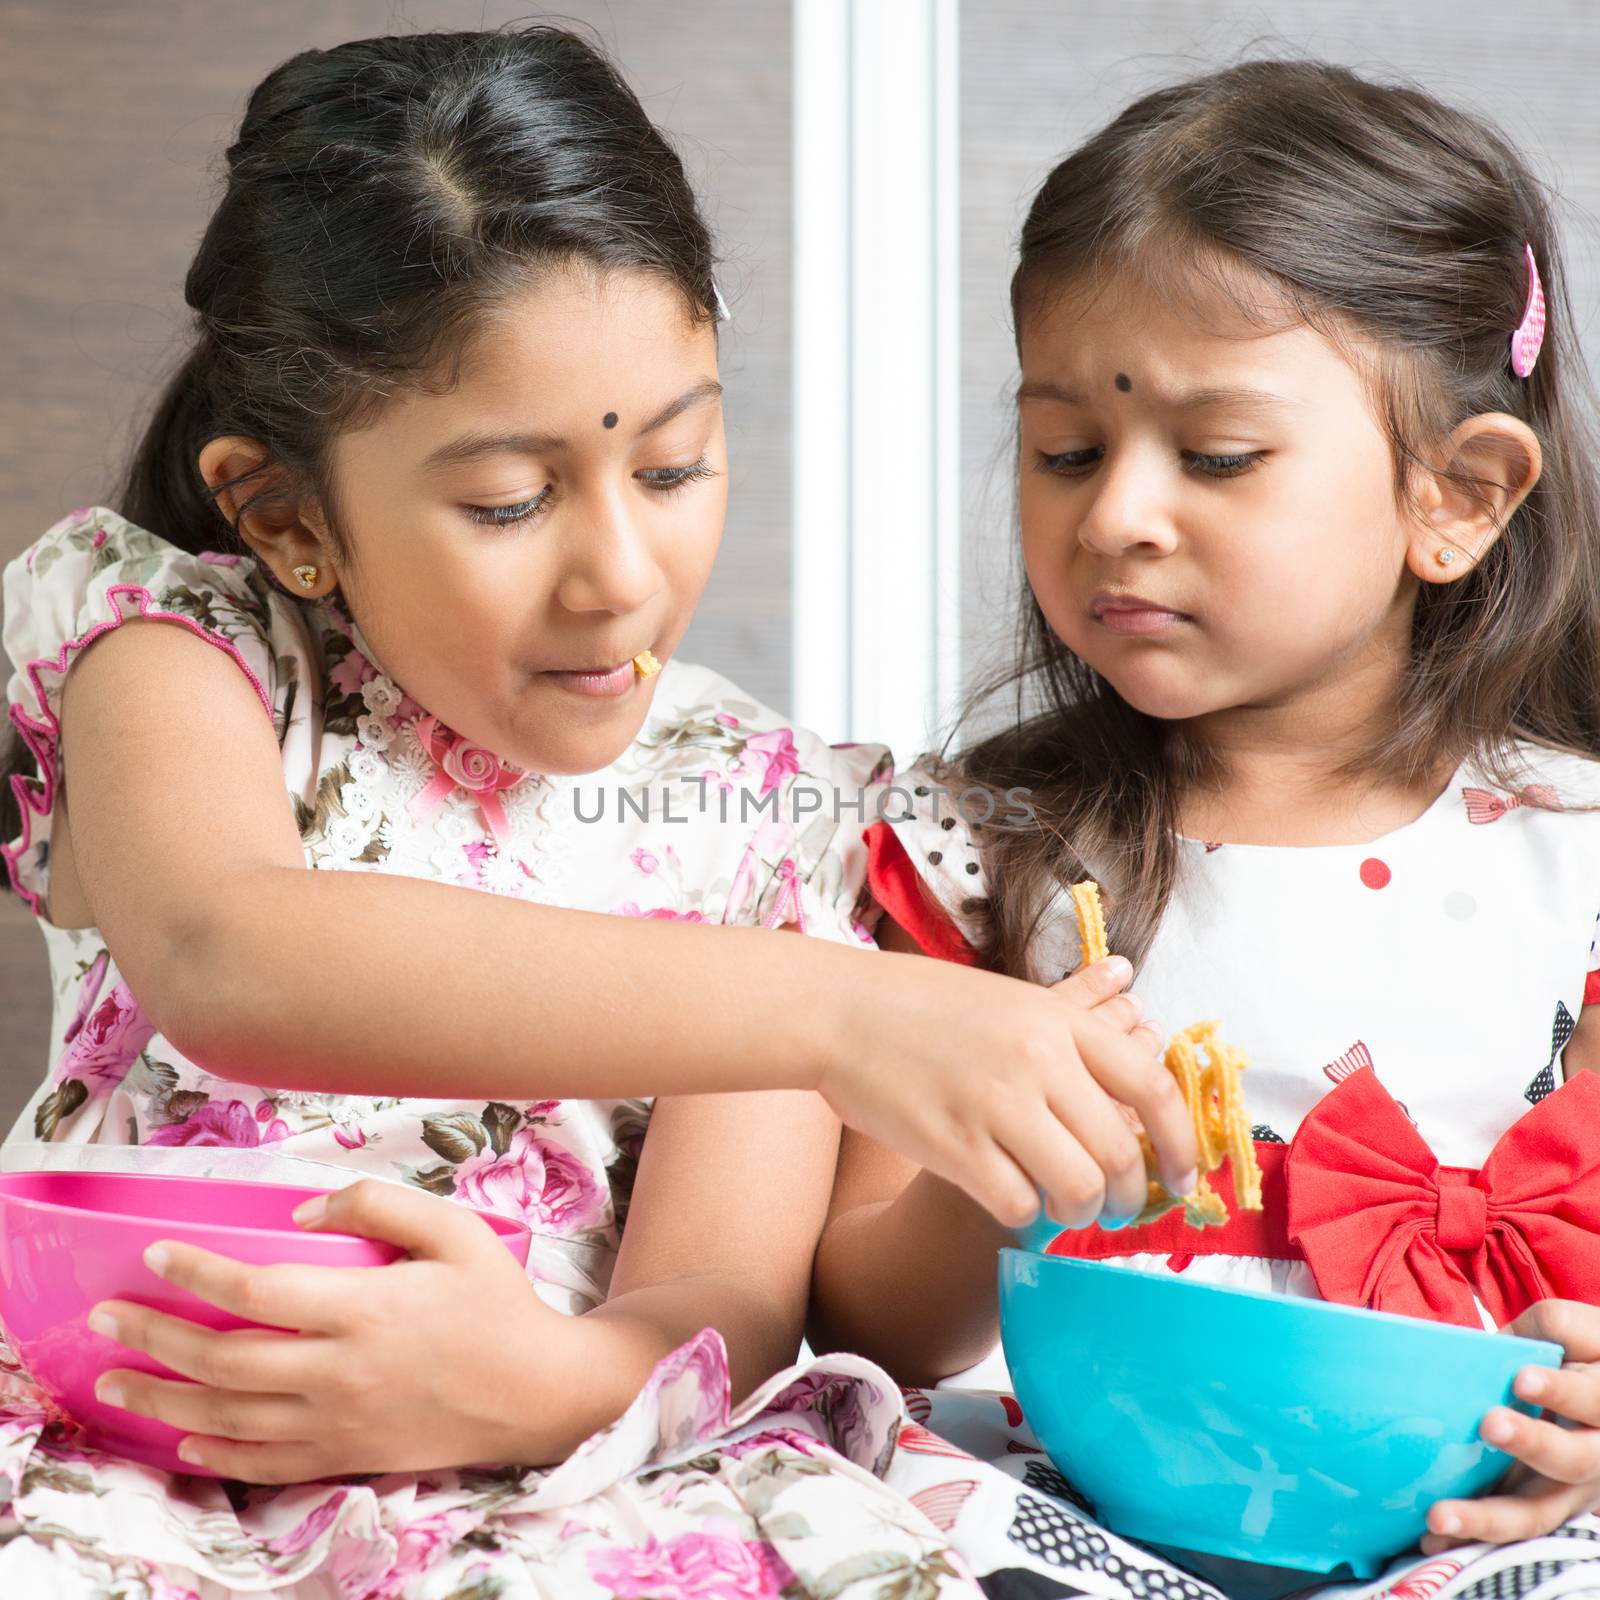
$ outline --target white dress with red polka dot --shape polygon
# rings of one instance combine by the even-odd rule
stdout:
[[[1600,900],[1600,808],[1600,764],[1523,745],[1527,772],[1515,791],[1504,791],[1466,764],[1421,816],[1377,840],[1355,845],[1275,847],[1183,841],[1180,882],[1134,985],[1148,1015],[1167,1031],[1212,1017],[1250,1059],[1243,1090],[1258,1142],[1290,1142],[1308,1113],[1336,1086],[1366,1066],[1401,1107],[1442,1166],[1479,1169],[1509,1127],[1564,1082],[1562,1054],[1585,998]],[[948,792],[915,768],[895,778],[911,805],[892,807],[889,827],[958,930],[967,933],[987,887],[982,838],[998,821],[972,832]],[[1319,1290],[1306,1261],[1264,1254],[1179,1257],[1149,1250],[1111,1257],[1102,1248],[1131,1234],[1104,1236],[1094,1254],[1148,1270],[1183,1270],[1204,1281],[1314,1296]],[[1037,970],[1051,978],[1075,966],[1080,946],[1070,898],[1061,894],[1042,933]],[[986,1363],[984,1377],[1003,1382],[1003,1368]]]

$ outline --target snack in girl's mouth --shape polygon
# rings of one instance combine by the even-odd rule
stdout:
[[[1188,1225],[1199,1227],[1226,1223],[1227,1206],[1208,1180],[1225,1159],[1231,1160],[1236,1200],[1241,1210],[1261,1210],[1261,1173],[1256,1159],[1250,1121],[1245,1111],[1240,1079],[1249,1061],[1241,1050],[1219,1040],[1216,1021],[1195,1023],[1171,1037],[1163,1062],[1175,1079],[1193,1120],[1200,1178],[1196,1188],[1186,1196],[1174,1196],[1156,1179],[1157,1162],[1147,1134],[1140,1135],[1149,1181],[1146,1204],[1134,1224],[1150,1223],[1181,1205]],[[1087,880],[1071,886],[1085,965],[1108,955],[1104,916],[1097,883]]]
[[[650,650],[646,650],[635,656],[632,660],[639,678],[647,679],[656,675],[661,669],[661,665]]]

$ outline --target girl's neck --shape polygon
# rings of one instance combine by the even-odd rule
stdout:
[[[1202,741],[1213,760],[1216,779],[1195,784],[1181,799],[1179,829],[1186,837],[1228,843],[1279,846],[1311,846],[1364,843],[1412,822],[1434,803],[1450,774],[1434,771],[1408,781],[1364,770],[1361,762],[1392,716],[1393,691],[1352,697],[1347,683],[1276,706],[1236,708],[1185,724],[1185,731]]]
[[[1262,751],[1255,758],[1231,764],[1218,788],[1193,788],[1180,802],[1179,832],[1191,839],[1246,845],[1306,847],[1364,843],[1386,835],[1416,820],[1434,803],[1449,775],[1443,774],[1409,785],[1368,775],[1345,777],[1327,771],[1325,764],[1299,760],[1292,753],[1279,760]]]

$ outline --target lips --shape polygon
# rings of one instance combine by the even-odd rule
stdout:
[[[1194,619],[1188,614],[1138,595],[1102,592],[1092,598],[1089,609],[1091,617],[1110,632],[1127,636],[1145,636],[1162,633]]]
[[[632,659],[620,663],[596,668],[547,669],[543,676],[559,687],[580,695],[603,698],[617,698],[630,691],[636,679],[636,670]]]
[[[1112,611],[1134,612],[1139,611],[1158,612],[1179,617],[1187,617],[1186,613],[1160,603],[1132,596],[1097,597],[1091,603],[1091,612],[1097,619]]]

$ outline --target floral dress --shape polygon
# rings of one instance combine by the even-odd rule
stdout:
[[[446,730],[389,678],[336,598],[304,603],[279,592],[252,559],[185,553],[101,507],[69,515],[7,569],[5,646],[13,664],[8,711],[34,758],[35,773],[16,781],[24,819],[21,838],[0,844],[14,889],[33,907],[48,947],[54,1003],[50,1068],[3,1147],[7,1167],[102,1165],[333,1185],[377,1175],[502,1211],[533,1230],[533,1273],[541,1294],[560,1310],[578,1313],[603,1300],[649,1107],[648,1101],[462,1103],[277,1090],[223,1080],[191,1063],[151,1026],[96,928],[59,928],[47,916],[50,812],[60,774],[58,713],[67,670],[87,643],[132,617],[158,617],[191,631],[233,659],[271,718],[309,869],[408,874],[502,896],[630,916],[775,927],[790,922],[811,935],[870,949],[860,824],[830,796],[866,788],[888,768],[882,746],[829,747],[704,668],[670,660],[656,682],[650,712],[635,742],[607,769],[577,777],[548,777],[511,767]],[[825,798],[813,811],[805,787]]]
[[[740,817],[738,791],[783,798],[805,783],[849,793],[884,777],[881,746],[830,747],[701,668],[668,662],[638,741],[605,773],[555,780],[514,772],[440,728],[391,681],[339,605],[283,596],[248,559],[187,555],[100,507],[68,516],[5,571],[9,714],[34,758],[19,785],[24,831],[0,845],[13,885],[35,910],[50,953],[54,1006],[48,1074],[0,1152],[9,1167],[93,1166],[334,1184],[376,1175],[520,1217],[534,1235],[528,1266],[541,1297],[573,1314],[604,1299],[649,1112],[648,1101],[461,1103],[286,1093],[209,1076],[155,1032],[94,929],[60,929],[48,920],[48,829],[59,769],[59,696],[74,655],[100,633],[138,615],[185,627],[234,660],[271,717],[310,869],[405,872],[484,892],[631,915],[779,926],[866,947],[878,912],[864,897],[867,851],[858,810],[793,806]],[[258,1593],[303,1600],[937,1600],[1049,1600],[1057,1595],[1212,1600],[1218,1589],[1101,1529],[1043,1455],[1009,1393],[901,1391],[871,1362],[835,1355],[780,1372],[734,1410],[721,1340],[708,1329],[663,1360],[623,1415],[553,1469],[452,1469],[268,1489],[167,1474],[93,1450],[52,1409],[0,1343],[0,1600],[209,1600]],[[1439,1587],[1413,1560],[1392,1574],[1396,1600],[1419,1600]],[[651,792],[654,809],[597,812],[598,794]],[[1550,1541],[1552,1569],[1575,1547]]]

